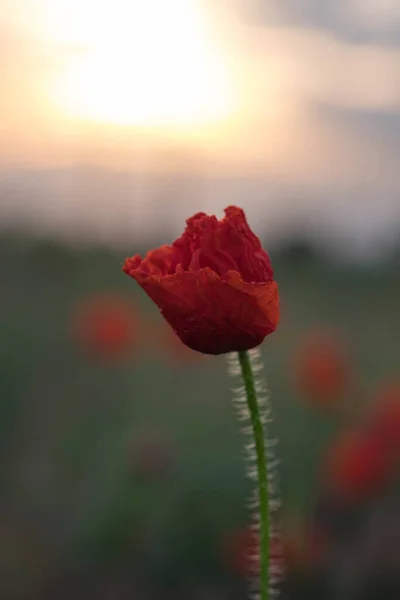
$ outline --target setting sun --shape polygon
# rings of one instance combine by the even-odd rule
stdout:
[[[55,39],[69,48],[69,55],[55,85],[54,100],[59,109],[70,117],[107,123],[151,127],[196,127],[220,122],[232,115],[235,100],[227,65],[213,38],[206,16],[196,0],[106,0],[102,2],[94,0],[60,0],[49,3],[48,23]]]

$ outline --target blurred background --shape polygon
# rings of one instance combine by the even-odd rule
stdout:
[[[92,599],[97,600],[239,600],[246,597],[253,540],[246,503],[253,486],[245,477],[243,442],[235,416],[225,358],[200,356],[182,345],[141,290],[120,271],[125,257],[173,240],[182,232],[185,218],[200,210],[222,216],[222,208],[234,203],[244,207],[251,226],[271,255],[282,299],[282,324],[263,346],[267,377],[272,390],[282,502],[281,527],[286,566],[281,596],[292,600],[394,600],[400,598],[400,370],[399,357],[400,335],[400,3],[393,0],[2,0],[0,7],[0,47],[3,59],[0,74],[0,261],[3,274],[0,303],[0,599],[8,600]]]

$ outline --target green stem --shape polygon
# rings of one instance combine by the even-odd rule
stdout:
[[[257,465],[260,520],[260,600],[268,600],[269,574],[269,513],[268,496],[267,473],[266,456],[264,440],[264,430],[260,416],[260,412],[255,387],[251,363],[249,355],[247,351],[239,351],[238,356],[245,388],[247,400],[253,431],[255,444]]]

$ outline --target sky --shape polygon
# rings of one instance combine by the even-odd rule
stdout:
[[[68,236],[77,235],[111,241],[163,232],[178,233],[186,216],[201,209],[220,215],[223,207],[234,202],[243,206],[258,232],[275,238],[302,231],[342,252],[365,258],[387,251],[400,235],[400,2],[391,0],[146,0],[2,0],[0,7],[0,50],[4,58],[0,75],[0,219],[3,224],[18,223]]]

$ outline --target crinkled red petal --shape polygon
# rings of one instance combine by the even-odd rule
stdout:
[[[277,284],[273,281],[262,283],[246,283],[238,272],[230,270],[222,277],[208,267],[193,271],[185,271],[179,264],[174,274],[163,276],[159,274],[148,273],[135,258],[126,260],[124,270],[138,282],[152,300],[157,304],[165,318],[184,343],[192,349],[208,354],[218,354],[234,351],[245,350],[258,346],[268,334],[275,330],[279,319],[279,301]]]

